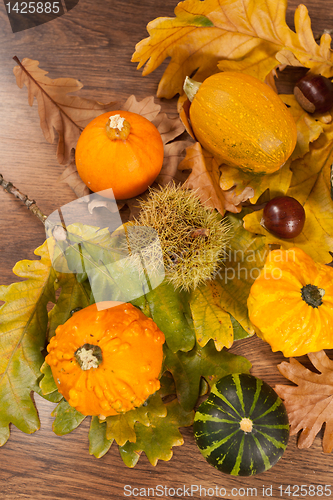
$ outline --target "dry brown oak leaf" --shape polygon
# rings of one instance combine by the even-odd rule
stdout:
[[[298,448],[309,448],[325,423],[322,446],[325,453],[330,453],[333,448],[333,361],[329,359],[324,350],[316,353],[310,353],[307,355],[313,365],[320,373],[313,372],[305,367],[295,359],[291,358],[289,363],[285,361],[277,366],[282,375],[298,386],[278,385],[274,388],[277,393],[284,401],[288,414],[291,427],[290,434],[295,435],[301,431],[297,444]]]
[[[46,76],[48,72],[39,67],[39,62],[28,58],[24,58],[21,63],[18,58],[14,56],[14,60],[19,64],[13,70],[17,84],[21,89],[25,84],[28,90],[28,99],[31,107],[35,97],[37,101],[41,128],[46,139],[49,143],[53,143],[55,138],[55,130],[58,136],[57,158],[60,164],[68,164],[70,160],[71,152],[76,146],[77,141],[84,127],[94,118],[101,114],[114,108],[115,103],[111,102],[105,104],[92,100],[85,99],[75,95],[67,95],[81,89],[84,86],[78,80],[71,78],[58,78],[53,80]]]

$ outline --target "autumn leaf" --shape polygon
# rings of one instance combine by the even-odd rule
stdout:
[[[289,362],[283,362],[277,366],[281,374],[297,386],[282,385],[278,385],[274,388],[277,393],[284,401],[289,416],[291,436],[300,433],[297,445],[300,448],[309,448],[312,444],[316,436],[325,423],[322,446],[324,453],[330,453],[333,448],[333,363],[323,351],[315,353],[310,353],[307,355],[317,372],[314,372],[304,367],[300,362],[293,358]]]
[[[200,347],[204,347],[211,339],[214,341],[216,349],[220,352],[223,347],[229,348],[232,346],[234,338],[233,331],[233,327],[230,316],[220,305],[220,294],[219,285],[216,280],[212,280],[192,291],[189,302],[192,314],[193,322],[197,341]]]
[[[39,429],[40,424],[37,412],[31,396],[32,391],[39,392],[38,380],[41,376],[40,369],[44,360],[42,353],[45,344],[48,318],[47,305],[49,301],[55,302],[53,283],[56,278],[49,256],[47,244],[45,243],[34,251],[39,256],[41,260],[24,260],[17,263],[13,270],[16,275],[26,280],[6,286],[0,286],[0,299],[5,302],[0,309],[1,318],[0,333],[1,356],[0,361],[0,399],[1,403],[0,426],[0,444],[3,445],[9,437],[9,424],[12,423],[25,433],[32,433]]]
[[[159,391],[153,395],[140,407],[134,409],[122,414],[107,417],[106,422],[106,438],[109,440],[114,439],[119,446],[123,446],[127,441],[132,442],[136,442],[137,438],[135,426],[138,421],[145,426],[150,426],[151,422],[154,417],[164,418],[167,414],[167,409],[161,398]]]
[[[195,341],[195,335],[190,313],[188,306],[188,295],[185,291],[175,290],[173,285],[164,280],[157,288],[145,294],[145,298],[149,308],[150,315],[159,328],[163,331],[168,345],[172,352],[177,352],[178,350],[189,351],[194,347]]]
[[[200,347],[197,343],[191,351],[187,352],[178,351],[177,353],[172,353],[171,349],[165,348],[166,355],[164,364],[166,369],[172,374],[176,385],[177,397],[184,410],[191,411],[194,407],[200,394],[200,389],[201,377],[203,377],[210,383],[214,383],[217,379],[230,373],[247,372],[251,369],[251,365],[248,360],[241,356],[237,356],[225,350],[218,352],[215,348],[213,341],[211,339],[204,347]]]
[[[71,432],[75,429],[82,423],[86,416],[77,411],[74,407],[70,406],[66,400],[62,399],[55,409],[52,411],[51,416],[55,417],[53,423],[52,428],[55,434],[60,436],[65,435]]]
[[[75,274],[69,272],[65,274],[58,274],[56,282],[56,290],[60,289],[60,293],[56,303],[49,313],[48,334],[48,339],[55,335],[55,331],[58,326],[63,324],[71,317],[71,311],[79,307],[82,308],[87,307],[90,303],[90,299],[91,291],[88,280],[82,283],[78,282]]]
[[[243,213],[235,215],[229,213],[227,217],[231,224],[233,236],[222,265],[216,275],[215,280],[218,285],[219,295],[218,300],[221,307],[242,326],[247,335],[253,335],[254,331],[253,326],[249,319],[248,314],[247,301],[251,286],[259,274],[261,269],[264,265],[269,250],[264,237],[256,235],[244,229],[242,221],[242,217]]]
[[[212,155],[202,148],[200,144],[197,142],[186,149],[186,157],[179,163],[178,167],[180,171],[192,170],[184,184],[184,187],[195,191],[202,204],[208,208],[216,209],[223,215],[228,211],[236,213],[240,212],[242,208],[241,203],[253,196],[253,191],[252,187],[247,186],[240,192],[236,192],[233,187],[223,191],[220,186],[220,174],[218,162]]]
[[[89,432],[89,453],[97,458],[103,457],[109,450],[113,442],[113,439],[107,439],[106,435],[107,425],[105,421],[103,422],[100,421],[97,416],[92,417]]]
[[[193,422],[194,413],[185,411],[176,400],[166,404],[167,415],[162,417],[155,415],[152,416],[150,426],[145,426],[139,422],[135,424],[136,441],[133,443],[128,441],[124,446],[119,447],[120,454],[125,464],[129,467],[134,467],[138,461],[143,451],[145,453],[149,461],[153,466],[157,465],[158,460],[162,460],[167,461],[171,459],[173,454],[172,447],[183,445],[184,441],[178,427],[185,427],[191,425]]]
[[[234,0],[185,0],[177,5],[174,18],[158,18],[150,22],[147,27],[149,37],[139,42],[132,57],[132,62],[138,62],[138,69],[145,65],[143,74],[146,75],[155,70],[167,57],[171,58],[158,87],[157,96],[171,98],[177,93],[182,93],[182,88],[185,77],[196,71],[196,80],[201,81],[221,69],[230,69],[247,72],[263,80],[271,70],[280,64],[302,65],[328,77],[333,76],[333,55],[330,49],[331,38],[327,33],[321,37],[320,44],[316,43],[311,28],[311,22],[305,5],[299,5],[295,12],[295,32],[290,29],[286,23],[286,14],[287,4],[286,0],[269,0],[265,2]]]
[[[103,104],[96,101],[82,98],[76,95],[68,95],[69,93],[76,92],[81,89],[83,85],[77,80],[70,78],[60,78],[53,80],[48,77],[46,71],[39,68],[39,61],[24,58],[22,62],[14,58],[18,65],[13,69],[17,84],[21,88],[26,85],[28,92],[28,99],[31,107],[35,97],[37,101],[41,128],[45,138],[49,143],[54,143],[55,135],[54,130],[58,135],[58,140],[57,157],[60,164],[67,164],[70,159],[72,149],[76,147],[77,141],[84,127],[94,118],[102,113],[110,110],[114,107],[114,103]]]

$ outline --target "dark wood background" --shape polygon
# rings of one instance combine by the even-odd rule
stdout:
[[[15,84],[13,55],[39,60],[41,68],[48,70],[51,78],[66,76],[80,79],[84,85],[80,95],[106,102],[112,100],[124,102],[131,93],[140,98],[154,94],[165,65],[147,77],[143,77],[130,60],[136,43],[147,36],[146,26],[149,21],[160,16],[172,16],[176,0],[80,0],[79,4],[65,15],[51,22],[32,29],[13,34],[2,1],[0,5],[0,139],[1,143],[0,172],[31,198],[35,199],[44,213],[48,214],[76,198],[69,187],[57,181],[62,171],[55,158],[56,145],[51,145],[46,142],[40,130],[36,102],[31,108],[28,104],[26,87],[21,91]],[[43,499],[53,500],[58,499],[103,500],[124,498],[124,485],[148,489],[160,485],[167,488],[190,487],[194,485],[204,488],[226,487],[228,495],[224,498],[289,498],[287,493],[280,494],[279,485],[291,487],[291,497],[297,485],[333,484],[333,457],[322,452],[320,435],[309,450],[297,450],[295,437],[291,438],[287,450],[278,464],[269,471],[252,478],[234,478],[221,474],[207,464],[196,447],[191,428],[184,429],[185,445],[174,448],[173,460],[159,463],[155,469],[143,455],[135,469],[128,469],[121,460],[116,445],[100,460],[88,454],[88,419],[75,431],[64,438],[53,435],[51,413],[53,405],[36,396],[36,403],[41,421],[41,429],[33,435],[26,435],[12,426],[10,439],[0,451],[0,500]],[[44,226],[18,202],[1,189],[0,232],[0,284],[9,284],[17,279],[10,270],[19,259],[33,258],[33,250],[45,240]],[[252,374],[261,378],[270,384],[285,383],[275,366],[283,359],[279,354],[272,354],[268,346],[255,337],[237,343],[233,348],[234,352],[247,356],[253,364]],[[306,0],[315,34],[333,26],[333,5],[325,0]],[[288,7],[287,22],[293,28],[293,13],[299,2],[292,0]],[[175,101],[161,100],[162,108],[171,114],[176,114]],[[204,491],[193,493],[193,498],[204,498]],[[141,497],[155,498],[147,492],[141,491]],[[232,488],[244,488],[237,494],[233,494]],[[168,495],[156,495],[156,498],[168,499]],[[175,498],[187,497],[175,494]]]

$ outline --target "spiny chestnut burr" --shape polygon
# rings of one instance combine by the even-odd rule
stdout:
[[[303,206],[294,198],[287,196],[281,196],[274,198],[267,203],[264,209],[261,224],[264,228],[278,238],[287,239],[291,239],[297,237],[302,232],[305,221],[305,212]]]
[[[333,84],[329,79],[320,75],[309,72],[301,79],[297,82],[294,88],[294,94],[297,101],[304,110],[310,113],[318,112],[323,113],[329,111],[333,105]]]

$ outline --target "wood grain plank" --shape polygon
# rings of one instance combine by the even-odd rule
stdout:
[[[150,76],[143,77],[130,60],[136,43],[147,36],[146,23],[159,16],[172,16],[176,2],[172,0],[80,0],[78,5],[64,16],[40,27],[12,34],[3,3],[0,7],[0,102],[1,108],[0,131],[0,172],[30,197],[36,200],[46,215],[76,198],[68,186],[57,182],[62,170],[55,158],[56,144],[50,145],[45,140],[40,129],[36,103],[29,108],[26,89],[18,90],[13,74],[13,56],[35,58],[52,78],[66,76],[80,79],[84,85],[80,95],[102,101],[117,100],[120,104],[132,93],[139,98],[155,94],[159,80],[165,68],[165,64]],[[52,404],[36,396],[36,403],[41,421],[41,429],[29,437],[13,427],[10,439],[0,451],[0,500],[78,500],[114,500],[125,497],[125,484],[133,493],[126,498],[184,498],[190,493],[193,498],[209,498],[212,488],[220,493],[226,488],[225,498],[264,498],[263,489],[272,486],[271,498],[280,499],[278,485],[333,484],[333,458],[322,453],[320,435],[309,450],[296,449],[296,438],[291,438],[286,453],[273,469],[253,478],[234,478],[223,475],[208,465],[202,457],[194,442],[192,429],[184,429],[185,445],[174,448],[174,456],[170,462],[159,462],[155,469],[143,455],[135,469],[125,468],[115,444],[101,460],[88,455],[88,436],[89,418],[68,436],[58,437],[52,431]],[[18,260],[33,257],[33,250],[45,240],[44,227],[17,200],[0,190],[0,260],[1,284],[8,284],[17,278],[10,271]],[[272,385],[285,382],[275,366],[284,359],[278,352],[274,354],[258,337],[237,342],[232,350],[247,357],[253,364],[252,373]],[[333,7],[324,0],[306,0],[315,34],[333,25]],[[293,27],[294,11],[298,4],[297,0],[290,0],[287,14],[288,24]],[[175,114],[175,99],[170,101],[159,100],[164,110]],[[238,494],[232,494],[232,488],[242,488]]]

